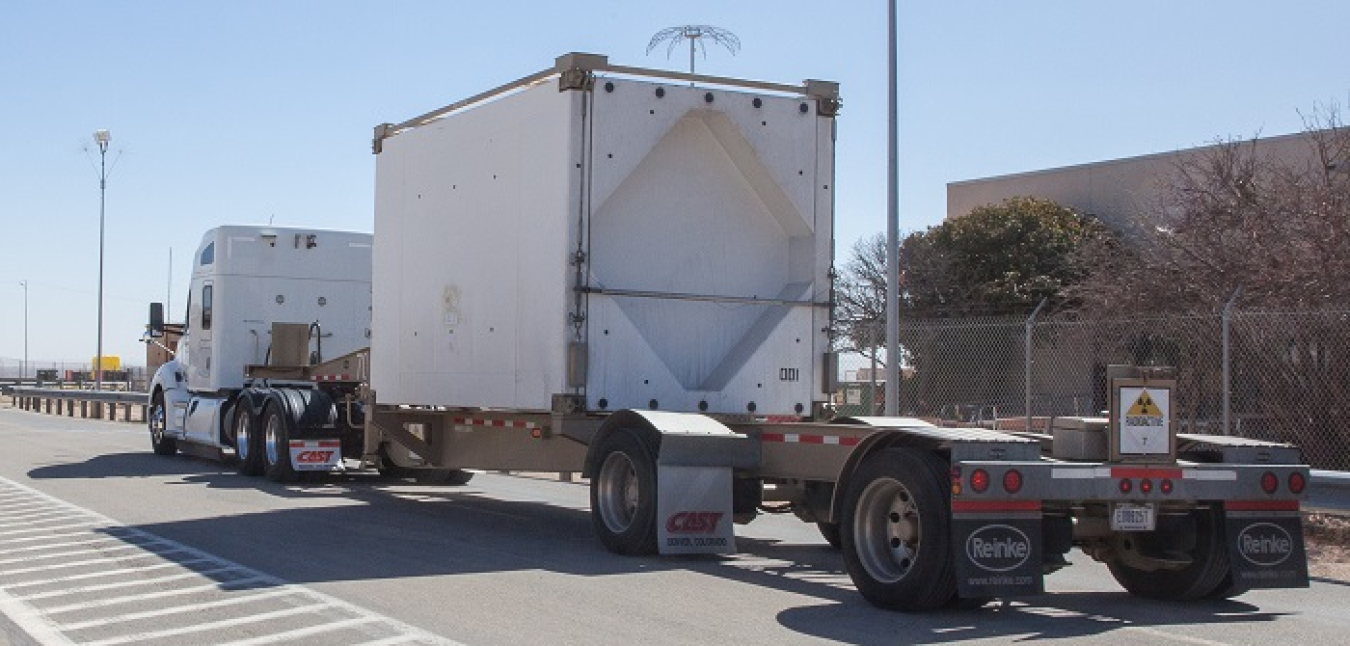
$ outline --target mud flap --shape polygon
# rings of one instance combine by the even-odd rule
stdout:
[[[736,551],[733,524],[732,469],[728,467],[659,464],[657,514],[658,546],[660,554],[732,553]]]
[[[1042,522],[1039,502],[1003,501],[954,501],[951,527],[959,596],[965,598],[1026,596],[1043,593],[1042,550]]]
[[[343,467],[342,459],[341,440],[290,440],[289,449],[292,468],[298,472],[319,471],[323,472],[340,471]]]
[[[1225,504],[1225,529],[1234,584],[1242,589],[1309,587],[1309,577],[1300,516],[1295,502],[1292,511],[1284,510],[1254,509],[1267,506],[1234,501]]]

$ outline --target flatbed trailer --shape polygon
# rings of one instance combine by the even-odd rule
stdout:
[[[334,471],[355,463],[456,485],[480,470],[579,472],[589,478],[592,523],[603,547],[619,554],[731,553],[736,550],[734,527],[764,512],[792,512],[841,550],[847,571],[863,596],[880,607],[916,611],[1037,593],[1074,547],[1105,563],[1127,591],[1147,598],[1179,600],[1234,596],[1249,589],[1309,584],[1298,510],[1310,473],[1295,447],[1241,439],[1180,434],[1172,411],[1175,383],[1163,368],[1118,368],[1107,385],[1113,406],[1107,418],[1058,418],[1046,434],[939,427],[921,419],[833,416],[836,363],[831,347],[835,120],[841,105],[835,84],[817,81],[785,85],[614,66],[601,56],[569,53],[549,69],[404,122],[375,127],[376,209],[374,240],[335,233],[228,228],[207,235],[199,254],[185,340],[192,358],[167,363],[155,377],[150,428],[156,452],[173,453],[180,444],[237,453],[240,472],[289,482],[306,471]],[[233,263],[233,252],[292,271],[287,295]],[[212,299],[257,299],[256,308],[219,309],[210,335]],[[334,304],[369,312],[369,319],[331,316]],[[300,315],[284,303],[310,304]]]

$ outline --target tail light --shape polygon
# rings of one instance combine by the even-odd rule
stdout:
[[[1131,480],[1127,478],[1122,478],[1119,483],[1119,489],[1122,494],[1128,494],[1132,491],[1133,487]]]
[[[1278,477],[1272,472],[1267,472],[1261,476],[1261,487],[1266,494],[1273,494],[1277,491],[1279,483]]]
[[[983,469],[975,469],[971,475],[970,481],[971,489],[977,493],[984,493],[988,488],[990,484],[990,477],[987,471]]]
[[[1011,494],[1019,492],[1023,485],[1023,479],[1019,471],[1015,469],[1011,469],[1004,473],[1003,480],[1003,487],[1006,492]]]
[[[1306,487],[1306,477],[1300,472],[1292,472],[1288,479],[1288,487],[1291,492],[1295,494],[1302,494]]]

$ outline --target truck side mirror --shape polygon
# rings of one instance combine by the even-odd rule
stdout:
[[[148,329],[151,337],[156,338],[164,336],[164,322],[163,303],[155,302],[150,304]]]

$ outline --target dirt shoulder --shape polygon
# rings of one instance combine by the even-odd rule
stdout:
[[[1343,516],[1319,513],[1309,513],[1304,516],[1304,534],[1311,577],[1350,583],[1350,518]]]

